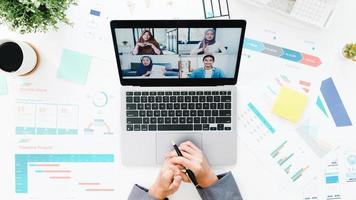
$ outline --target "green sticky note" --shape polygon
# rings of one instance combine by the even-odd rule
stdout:
[[[1,75],[0,76],[0,95],[6,95],[8,94],[8,90],[7,83],[5,76]]]
[[[88,55],[78,52],[67,49],[64,49],[62,53],[60,66],[57,72],[57,77],[63,79],[71,81],[80,84],[85,84],[86,82],[90,67],[92,59],[92,57]]]

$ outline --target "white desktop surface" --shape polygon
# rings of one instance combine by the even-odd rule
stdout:
[[[23,151],[19,149],[19,139],[31,139],[36,144],[46,143],[47,139],[53,142],[56,138],[46,138],[15,135],[15,117],[14,112],[19,85],[24,82],[33,82],[36,86],[46,88],[56,88],[54,94],[73,96],[84,89],[88,91],[93,87],[93,91],[103,89],[109,91],[114,96],[113,105],[117,110],[112,110],[111,116],[120,123],[119,96],[121,87],[119,82],[113,48],[111,44],[111,38],[107,38],[101,47],[87,47],[91,50],[96,48],[100,51],[111,54],[105,56],[94,56],[92,65],[88,80],[97,80],[100,86],[90,85],[85,86],[70,82],[61,80],[55,76],[58,68],[62,49],[66,48],[81,51],[82,47],[77,45],[91,45],[77,42],[78,34],[71,37],[71,28],[66,26],[57,32],[22,35],[8,30],[5,26],[0,25],[0,38],[9,38],[22,40],[30,42],[39,50],[41,62],[37,71],[32,75],[24,77],[17,77],[7,76],[9,95],[0,96],[0,122],[1,126],[0,155],[1,164],[0,177],[0,199],[14,199],[14,154]],[[336,75],[342,80],[344,94],[348,102],[352,102],[356,100],[355,96],[352,96],[356,85],[356,62],[345,60],[341,55],[341,47],[348,42],[356,42],[356,30],[354,12],[356,1],[352,0],[340,0],[330,25],[326,30],[315,28],[270,12],[259,9],[236,0],[230,0],[231,19],[242,18],[247,20],[247,29],[253,26],[265,25],[273,21],[307,36],[312,35],[318,37],[320,42],[319,47],[324,64]],[[249,150],[239,139],[238,144],[238,157],[236,166],[213,168],[219,173],[231,170],[235,177],[242,195],[245,200],[280,199],[301,199],[300,195],[285,189],[274,179],[273,175],[262,169],[261,163]],[[112,152],[118,159],[117,167],[118,175],[113,177],[118,179],[117,195],[111,199],[126,199],[132,187],[135,183],[148,187],[153,183],[159,171],[159,167],[127,167],[122,165],[120,161],[119,134],[119,128],[120,124],[115,124],[113,130],[115,134],[110,140],[116,152]],[[141,15],[130,15],[127,10],[120,12],[120,5],[128,2],[120,0],[115,2],[110,1],[110,6],[100,5],[107,9],[117,7],[118,12],[111,10],[110,17],[117,19],[139,19],[144,17],[156,19],[169,18],[192,19],[201,19],[202,15],[201,1],[194,3],[189,0],[177,0],[174,5],[184,9],[184,3],[190,3],[191,12],[182,12],[173,10],[157,14],[159,6],[151,6]],[[254,71],[261,75],[268,74],[268,68],[245,69],[241,66],[238,88],[241,93],[239,98],[243,99],[244,91],[249,90],[251,84],[258,84],[259,79],[252,79],[244,75]],[[337,134],[342,136],[342,148],[352,148],[356,139],[355,126],[340,129]],[[192,185],[184,183],[177,193],[170,199],[200,199]],[[69,135],[58,140],[60,141],[67,139],[67,143],[58,143],[54,145],[70,145],[72,139]],[[100,137],[94,149],[106,148],[106,145],[100,143]],[[356,115],[356,103],[348,110]],[[109,32],[109,23],[105,27],[107,37]],[[291,31],[290,36],[292,41],[295,33]],[[80,25],[80,18],[73,21]],[[257,23],[249,24],[249,20],[257,21]],[[49,153],[62,153],[53,151]],[[80,104],[83,102],[74,102]],[[39,151],[43,153],[47,151]]]

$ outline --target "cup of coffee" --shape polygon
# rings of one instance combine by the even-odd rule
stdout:
[[[20,76],[26,75],[33,71],[37,67],[38,58],[37,53],[31,45],[25,42],[20,41],[16,41],[8,39],[0,39],[0,71]]]

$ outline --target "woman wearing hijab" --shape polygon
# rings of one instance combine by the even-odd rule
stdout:
[[[148,76],[146,77],[150,76],[152,69],[153,63],[151,57],[147,56],[143,56],[142,58],[141,56],[141,63],[136,72],[136,76]]]
[[[161,49],[159,47],[159,43],[155,40],[153,36],[149,30],[144,30],[146,31],[143,31],[132,53],[134,55],[161,55],[162,53]]]
[[[204,38],[195,48],[191,50],[191,55],[209,54],[216,53],[225,53],[226,51],[226,50],[218,41],[217,42],[215,37],[216,33],[214,29],[208,29],[205,31]]]

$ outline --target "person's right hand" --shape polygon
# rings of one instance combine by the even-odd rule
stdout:
[[[156,180],[149,190],[148,194],[153,197],[159,200],[163,199],[172,194],[176,192],[181,184],[182,178],[179,174],[180,174],[180,169],[176,166],[169,160],[167,159],[164,163]]]
[[[183,155],[183,157],[178,156],[175,150],[167,154],[167,158],[179,168],[182,170],[182,167],[192,170],[196,178],[198,183],[202,188],[206,188],[212,185],[218,181],[218,178],[210,167],[201,150],[190,141],[187,141],[181,144],[180,144],[179,148]],[[184,174],[181,171],[180,174],[185,182],[189,182],[189,178]]]
[[[136,46],[140,47],[144,47],[145,46],[144,43],[137,43]]]
[[[208,45],[204,43],[201,49],[199,50],[201,51],[205,53],[206,53],[208,46]]]

